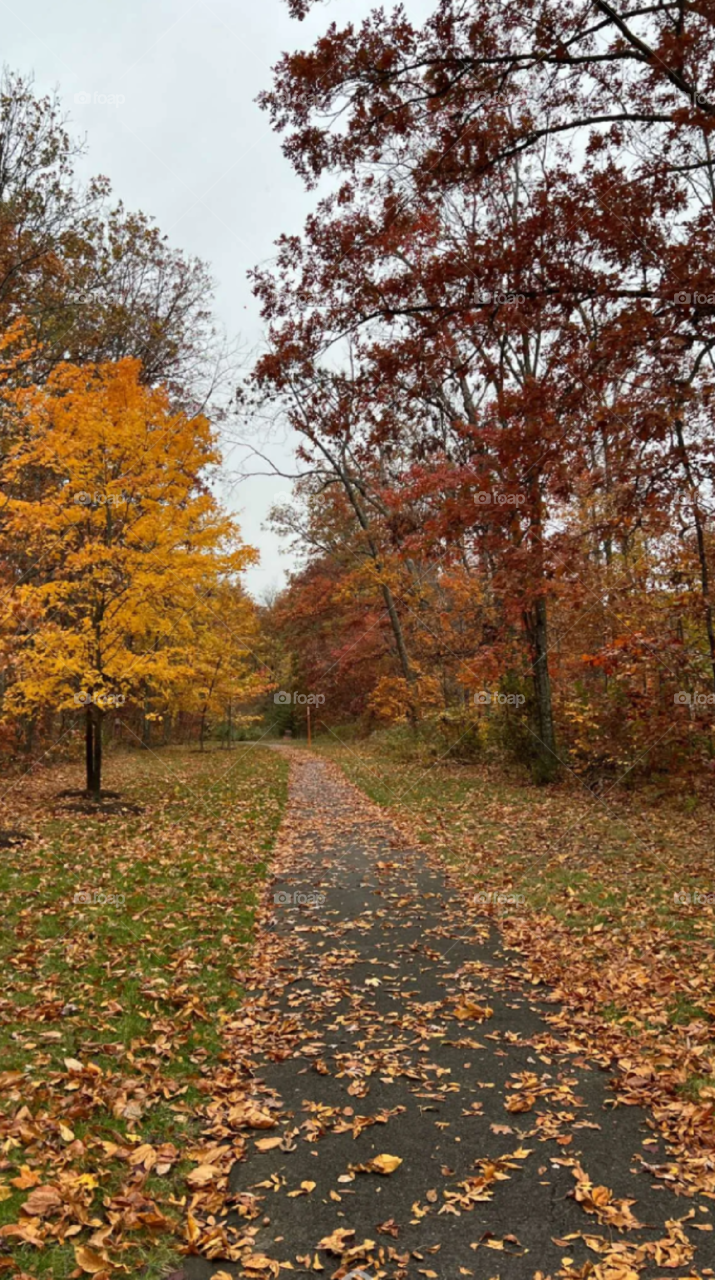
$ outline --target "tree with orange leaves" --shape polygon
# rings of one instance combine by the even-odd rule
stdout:
[[[213,627],[211,601],[255,559],[255,552],[241,542],[234,520],[220,508],[206,481],[220,459],[210,421],[173,411],[166,391],[142,386],[138,361],[128,359],[115,364],[59,367],[45,386],[24,392],[26,429],[0,469],[3,505],[0,544],[5,552],[22,547],[22,562],[11,600],[24,616],[15,648],[6,705],[7,715],[33,714],[46,707],[84,710],[87,791],[96,797],[101,790],[103,720],[106,712],[149,686],[166,697],[201,677],[206,635]],[[240,596],[232,626],[238,635],[251,623],[252,606]],[[249,647],[233,652],[234,673],[251,682]]]

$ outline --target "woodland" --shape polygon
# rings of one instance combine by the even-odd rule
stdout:
[[[271,337],[249,384],[252,412],[289,423],[299,439],[300,479],[275,520],[303,553],[302,567],[270,610],[270,623],[292,656],[295,687],[323,692],[328,724],[427,722],[446,753],[472,755],[491,742],[546,781],[565,768],[584,778],[705,773],[711,768],[715,665],[712,538],[714,316],[713,225],[714,12],[710,4],[656,3],[621,11],[602,0],[461,4],[448,0],[419,28],[402,11],[376,12],[361,25],[331,26],[312,49],[285,55],[263,103],[297,173],[322,195],[301,236],[283,237],[276,262],[255,271],[254,283]],[[294,0],[298,19],[310,6]]]
[[[715,1187],[712,807],[715,761],[715,0],[439,0],[423,22],[404,4],[354,18],[326,5],[321,35],[300,45],[301,23],[323,12],[318,0],[286,0],[296,32],[259,101],[286,159],[313,199],[312,213],[236,286],[258,303],[264,339],[252,353],[221,332],[209,266],[173,245],[148,214],[128,210],[104,178],[80,182],[77,143],[54,96],[39,95],[30,76],[5,69],[0,87],[0,1270],[8,1279],[277,1280],[283,1271],[349,1277],[630,1280],[713,1275],[710,1213]],[[293,556],[284,584],[254,600],[245,581],[259,554],[241,535],[238,482],[269,474],[281,495],[266,518]],[[247,461],[232,475],[226,447],[239,441]],[[285,439],[295,445],[290,471],[276,461]],[[460,1267],[439,1270],[457,1240]]]

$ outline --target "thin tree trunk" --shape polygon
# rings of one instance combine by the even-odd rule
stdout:
[[[712,603],[703,523],[697,498],[697,492],[684,439],[682,419],[675,419],[675,425],[682,465],[690,493],[700,569],[701,589],[704,605],[706,626],[709,648],[713,686],[715,690],[715,622]]]
[[[94,776],[95,794],[99,800],[101,793],[102,764],[103,762],[102,753],[102,717],[101,713],[97,713],[95,718],[94,727]]]
[[[396,646],[402,674],[412,694],[408,711],[410,722],[416,733],[419,716],[416,694],[417,675],[410,663],[401,622],[392,591],[383,578],[381,582],[381,589],[387,610]],[[384,572],[380,554],[372,535],[366,515],[349,480],[343,479],[343,483],[359,522],[365,534],[369,550],[379,576]]]
[[[85,749],[86,771],[86,787],[87,793],[95,798],[99,798],[101,790],[102,752],[102,733],[101,718],[97,712],[95,707],[90,704],[85,708]]]
[[[403,676],[410,686],[415,682],[416,676],[410,665],[404,638],[402,627],[392,593],[388,585],[383,582],[381,588],[390,620]]]
[[[93,794],[95,790],[94,777],[94,756],[92,707],[89,703],[85,708],[85,750],[86,772],[86,789],[89,794]]]
[[[413,728],[416,733],[419,715],[416,695],[417,675],[410,663],[401,623],[390,586],[384,581],[381,556],[372,534],[371,527],[354,482],[346,465],[334,457],[321,441],[312,435],[310,437],[326,458],[341,482],[361,528],[365,535],[369,552],[381,581],[381,589],[393,633],[402,674],[411,692],[409,711],[409,718]]]
[[[213,674],[207,697],[203,705],[201,715],[200,737],[201,751],[204,752],[204,745],[205,725],[209,702],[213,692],[223,660],[223,658],[218,658]]]

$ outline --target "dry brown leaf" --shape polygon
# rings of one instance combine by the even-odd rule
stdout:
[[[276,1126],[277,1122],[269,1113],[256,1107],[248,1107],[244,1114],[244,1123],[252,1128],[261,1129],[268,1129]]]
[[[375,1172],[382,1175],[390,1175],[403,1163],[403,1159],[389,1154],[380,1154],[368,1162],[363,1166],[355,1166],[356,1170],[361,1171]]]
[[[265,1273],[268,1272],[275,1277],[279,1277],[281,1268],[279,1263],[263,1254],[252,1254],[242,1257],[241,1264],[244,1271],[252,1271]]]
[[[56,1187],[49,1185],[43,1185],[35,1188],[22,1206],[22,1212],[32,1217],[45,1217],[61,1209],[63,1204],[62,1198]]]
[[[94,1274],[108,1269],[111,1265],[106,1255],[90,1248],[86,1246],[77,1246],[75,1249],[75,1257],[78,1267],[84,1272],[88,1274]]]
[[[213,1182],[221,1176],[221,1171],[219,1167],[214,1165],[202,1164],[193,1169],[187,1176],[187,1182],[194,1187],[203,1187]]]
[[[347,1247],[347,1241],[356,1234],[354,1229],[337,1228],[329,1236],[323,1237],[318,1244],[318,1248],[330,1252],[339,1256],[343,1254]]]
[[[480,1006],[473,1002],[465,1000],[460,1002],[455,1008],[452,1015],[459,1021],[465,1021],[471,1019],[478,1021],[483,1021],[489,1018],[493,1015],[493,1009],[488,1006]]]
[[[283,1140],[281,1137],[273,1137],[269,1138],[256,1139],[255,1143],[256,1149],[262,1152],[268,1151],[276,1148],[280,1146]]]

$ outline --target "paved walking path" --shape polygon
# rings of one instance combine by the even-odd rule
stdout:
[[[251,993],[232,1034],[245,1069],[251,1104],[244,1157],[231,1169],[231,1204],[251,1243],[241,1263],[187,1258],[183,1267],[188,1280],[224,1273],[260,1277],[291,1273],[277,1264],[290,1262],[295,1273],[343,1277],[355,1271],[376,1279],[578,1277],[607,1280],[715,1275],[715,1245],[710,1202],[677,1197],[642,1168],[666,1157],[641,1110],[615,1105],[604,1063],[584,1060],[553,1018],[560,1012],[545,989],[524,986],[495,929],[421,853],[410,852],[378,810],[345,781],[333,766],[291,749],[293,765],[289,818],[278,852]]]

